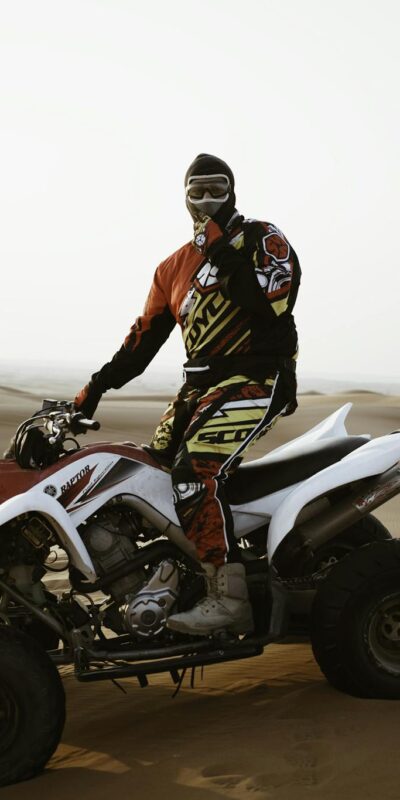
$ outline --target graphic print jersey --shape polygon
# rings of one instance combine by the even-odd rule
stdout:
[[[203,364],[223,365],[223,374],[229,374],[229,363],[235,373],[238,357],[244,358],[249,372],[272,357],[294,357],[297,350],[297,335],[292,313],[300,281],[300,268],[296,254],[281,231],[270,223],[240,218],[226,244],[209,259],[197,251],[190,241],[161,263],[156,271],[143,313],[132,326],[121,348],[110,362],[92,377],[91,386],[96,385],[100,395],[109,388],[118,388],[143,372],[170,334],[176,323],[180,325],[188,360]],[[212,222],[214,241],[220,239],[222,231]],[[88,386],[77,397],[78,404],[84,401]]]

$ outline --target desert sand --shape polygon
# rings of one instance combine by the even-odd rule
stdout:
[[[400,703],[355,699],[335,691],[325,681],[313,659],[309,644],[270,645],[259,658],[206,668],[202,682],[199,675],[193,690],[186,682],[176,698],[172,699],[173,686],[166,676],[151,677],[147,689],[140,689],[133,678],[122,681],[126,694],[109,682],[90,685],[79,684],[68,669],[63,669],[67,700],[67,722],[61,744],[44,773],[33,781],[0,790],[0,796],[12,800],[67,799],[79,797],[89,800],[115,798],[162,800],[210,800],[221,797],[237,800],[338,800],[398,800],[400,793],[400,764],[398,760],[398,743],[400,736]],[[301,397],[297,414],[282,421],[249,452],[252,459],[305,431],[347,401],[355,403],[348,420],[348,432],[381,435],[400,428],[400,398],[364,393],[330,396],[311,395]],[[138,400],[104,400],[97,416],[103,425],[100,434],[89,434],[82,442],[98,439],[147,442],[166,403],[153,398]],[[39,406],[36,397],[4,389],[0,391],[0,448],[4,447],[18,423]],[[396,498],[375,513],[395,536],[400,536],[400,498]]]

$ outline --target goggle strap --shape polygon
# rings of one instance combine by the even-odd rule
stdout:
[[[186,189],[192,184],[196,182],[200,183],[224,182],[226,184],[228,191],[230,188],[230,183],[229,179],[226,175],[222,174],[213,174],[209,175],[197,175],[191,176],[188,180]]]

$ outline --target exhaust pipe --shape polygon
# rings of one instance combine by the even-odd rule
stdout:
[[[396,495],[400,492],[400,462],[384,473],[359,483],[347,497],[311,519],[294,527],[292,532],[289,536],[289,540],[284,540],[281,553],[277,553],[276,561],[279,571],[286,570],[290,562],[296,561],[296,574],[298,574],[299,558],[303,560],[324,544],[357,522],[369,513]],[[285,541],[289,542],[285,549]]]

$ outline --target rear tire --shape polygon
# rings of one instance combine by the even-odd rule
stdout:
[[[400,540],[376,542],[351,553],[333,568],[328,576],[319,586],[313,605],[311,617],[311,641],[315,658],[321,670],[329,682],[337,689],[359,697],[390,699],[400,699]]]
[[[42,770],[59,744],[65,721],[65,696],[63,686],[57,670],[45,651],[35,640],[13,627],[0,626],[0,786],[12,784],[32,777]]]

